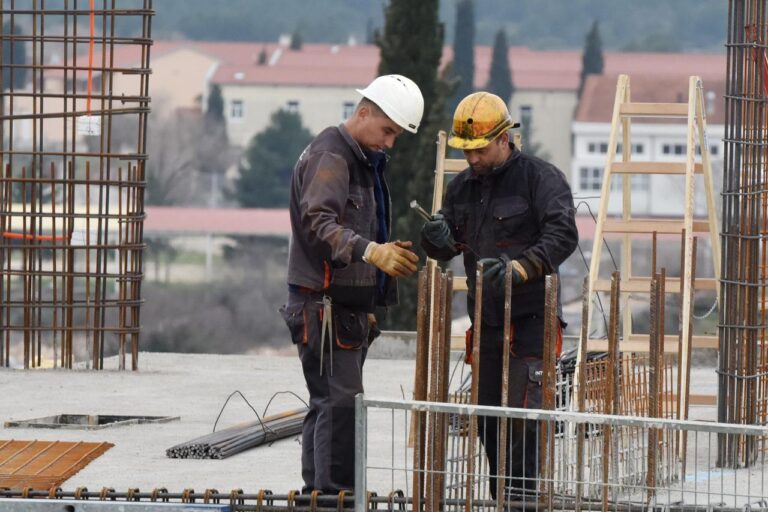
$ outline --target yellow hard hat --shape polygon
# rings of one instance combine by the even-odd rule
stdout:
[[[454,113],[452,129],[447,144],[452,147],[464,150],[481,149],[510,129],[520,125],[513,122],[505,103],[500,97],[488,92],[476,92],[465,97],[458,105]]]

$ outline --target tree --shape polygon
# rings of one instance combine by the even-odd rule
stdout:
[[[301,34],[298,28],[291,34],[289,49],[296,51],[301,51],[303,43],[303,39]]]
[[[288,193],[292,171],[297,158],[312,139],[312,133],[302,125],[300,114],[280,109],[271,116],[271,124],[264,130],[253,137],[244,153],[244,161],[240,168],[240,177],[236,180],[234,195],[242,207],[287,207],[289,198]]]
[[[209,184],[208,191],[208,206],[213,207],[218,206],[221,186],[220,182],[231,162],[228,139],[224,114],[224,102],[219,84],[214,84],[211,88],[202,122],[202,136],[196,146],[198,157],[197,165],[200,173],[206,177]]]
[[[149,126],[148,149],[149,158],[146,165],[147,186],[145,199],[148,205],[187,205],[194,203],[197,194],[195,177],[197,172],[198,151],[197,146],[202,137],[202,128],[198,113],[193,118],[190,113],[176,112],[166,116],[150,116]]]
[[[423,0],[417,3],[410,0],[391,0],[385,10],[385,25],[377,43],[380,49],[379,75],[397,73],[408,77],[418,84],[424,97],[425,107],[423,119],[417,135],[405,133],[399,137],[391,153],[392,157],[387,173],[393,204],[393,239],[413,240],[418,247],[419,233],[422,222],[409,211],[408,204],[412,198],[429,205],[432,195],[436,131],[450,124],[446,114],[445,103],[452,93],[444,80],[438,79],[438,71],[443,45],[443,27],[438,18],[438,0]],[[400,279],[400,306],[390,309],[391,317],[384,320],[386,328],[411,329],[415,328],[416,278]],[[423,253],[417,248],[424,262]]]
[[[514,92],[514,88],[511,71],[509,66],[507,37],[504,29],[500,29],[496,34],[492,55],[491,67],[487,86],[487,90],[501,97],[508,105]]]
[[[582,69],[580,78],[579,95],[580,97],[587,76],[591,74],[603,74],[604,62],[602,50],[602,45],[597,20],[595,20],[590,31],[586,37],[585,46],[582,58]]]
[[[541,149],[541,144],[532,139],[533,129],[533,117],[530,109],[522,109],[520,123],[520,133],[521,137],[522,151],[530,155],[535,156],[544,160],[549,160],[550,156],[549,154]]]
[[[457,81],[455,95],[452,102],[448,107],[451,113],[460,101],[474,90],[474,70],[475,21],[473,0],[460,0],[457,5],[453,47],[453,73],[452,78]]]
[[[3,90],[9,90],[11,86],[15,89],[22,89],[26,86],[27,80],[28,69],[16,67],[14,68],[7,67],[7,65],[12,64],[17,66],[27,64],[26,47],[26,42],[10,39],[6,39],[2,44],[2,61],[4,65],[2,73]],[[10,21],[3,24],[3,34],[21,35],[21,31],[17,25],[11,26]],[[11,81],[11,70],[13,69],[13,81]]]

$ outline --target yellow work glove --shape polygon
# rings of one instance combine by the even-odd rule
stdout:
[[[410,250],[413,242],[405,242],[398,241],[382,244],[372,242],[366,252],[365,261],[373,265],[387,274],[393,277],[404,277],[412,274],[417,270],[418,256]]]

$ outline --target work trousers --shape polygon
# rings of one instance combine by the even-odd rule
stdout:
[[[303,493],[317,490],[327,493],[336,493],[341,490],[354,490],[355,442],[355,416],[354,403],[355,395],[363,392],[363,366],[368,346],[368,324],[367,313],[351,310],[335,303],[332,307],[333,312],[332,333],[326,335],[325,345],[321,351],[321,333],[323,314],[323,307],[315,295],[311,296],[291,293],[288,303],[281,312],[288,325],[297,348],[310,398],[309,410],[303,424],[302,443],[302,477],[304,481]]]
[[[510,407],[541,408],[541,383],[542,369],[541,346],[543,342],[543,320],[541,316],[533,316],[513,322],[513,350],[519,349],[524,355],[510,354],[508,393]],[[504,487],[510,500],[534,496],[538,471],[538,422],[519,419],[508,420],[508,439]],[[483,326],[481,330],[479,392],[479,405],[501,406],[503,328]],[[481,417],[478,422],[478,432],[489,462],[491,497],[496,498],[498,475],[499,436],[498,419],[494,417]]]

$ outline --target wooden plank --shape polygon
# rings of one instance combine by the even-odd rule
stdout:
[[[630,279],[621,281],[621,289],[622,293],[650,293],[650,278],[634,277]],[[697,278],[694,284],[697,290],[715,290],[718,282],[713,278]],[[666,277],[666,293],[675,293],[679,294],[680,282],[679,278]],[[610,291],[610,280],[596,280],[594,290],[597,291]]]
[[[649,336],[646,334],[631,334],[628,339],[621,340],[619,347],[620,352],[649,352]],[[718,348],[718,336],[694,335],[692,339],[693,348]],[[664,335],[664,345],[665,353],[670,354],[676,354],[678,349],[677,345],[678,335]],[[588,351],[608,351],[608,340],[602,339],[590,339],[588,342]]]
[[[656,219],[638,219],[624,220],[612,218],[605,220],[603,231],[606,233],[643,233],[647,234],[655,232],[662,234],[680,234],[685,226],[684,220]],[[693,223],[693,233],[709,233],[709,220],[694,220]]]
[[[463,276],[453,276],[453,292],[466,291],[468,290],[467,279]]]
[[[464,170],[468,167],[468,163],[462,159],[444,159],[444,173],[458,173]]]
[[[7,451],[0,459],[0,487],[28,487],[47,490],[53,486],[58,486],[114,445],[107,443],[97,443],[52,441],[13,441],[10,446],[24,446],[24,458],[16,458],[14,454]],[[0,441],[0,445],[6,446],[5,441]]]
[[[688,117],[688,103],[655,103],[627,102],[620,105],[620,115],[624,116],[641,117]]]
[[[667,175],[685,175],[686,171],[686,162],[651,162],[631,161],[629,162],[616,162],[612,164],[612,172],[616,174],[644,174]],[[694,172],[698,174],[703,174],[703,169],[702,164],[696,163],[694,167]]]

